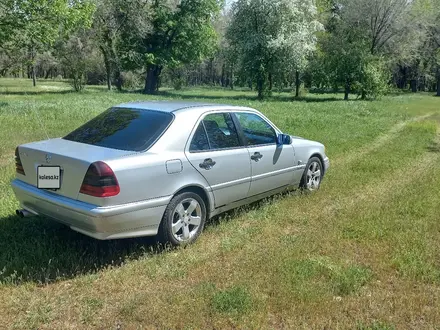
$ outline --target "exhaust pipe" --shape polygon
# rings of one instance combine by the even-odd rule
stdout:
[[[16,211],[16,215],[22,218],[26,217],[30,217],[36,215],[24,209],[19,210],[18,208]]]

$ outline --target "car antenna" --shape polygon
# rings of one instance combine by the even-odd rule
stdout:
[[[38,112],[37,108],[33,102],[32,107],[33,109],[34,107],[36,114],[36,116],[39,122],[41,127],[47,138],[48,141],[50,138],[45,127],[43,122],[41,120],[39,110]]]

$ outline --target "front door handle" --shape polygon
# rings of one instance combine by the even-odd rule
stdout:
[[[208,158],[203,161],[203,162],[199,164],[199,167],[206,170],[209,170],[217,163],[210,158]]]
[[[255,161],[256,162],[257,162],[264,156],[258,152],[255,152],[251,157],[251,159]]]

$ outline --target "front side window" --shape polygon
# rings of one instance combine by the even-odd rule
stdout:
[[[81,143],[115,149],[134,151],[143,151],[151,147],[167,128],[173,119],[172,115],[168,113],[158,111],[126,108],[111,108],[91,120],[82,126],[65,136],[64,139]]]
[[[255,114],[249,113],[235,113],[236,116],[242,128],[247,141],[247,145],[250,146],[269,144],[274,144],[277,140],[277,136],[275,131],[270,124],[266,122],[263,118]]]
[[[239,147],[241,146],[237,131],[236,129],[230,113],[214,113],[206,116],[199,125],[192,139],[190,146],[190,151],[195,152],[195,151],[214,150]]]

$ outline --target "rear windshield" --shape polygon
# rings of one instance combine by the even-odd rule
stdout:
[[[111,108],[91,120],[82,126],[65,136],[64,139],[77,142],[116,149],[132,151],[143,151],[151,147],[166,129],[173,119],[173,114],[158,111],[121,108]]]

